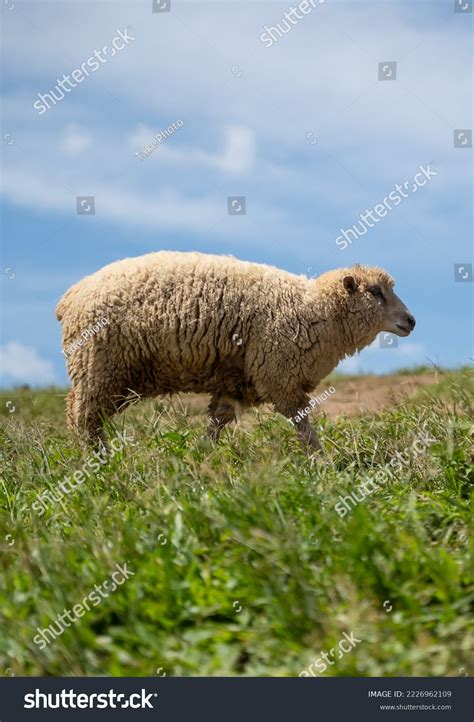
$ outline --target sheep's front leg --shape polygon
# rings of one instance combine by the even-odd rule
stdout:
[[[234,406],[230,401],[222,397],[213,397],[209,405],[209,414],[208,435],[211,439],[213,441],[217,442],[220,436],[221,431],[227,424],[236,420]]]
[[[320,452],[322,449],[321,445],[315,431],[308,418],[304,418],[300,422],[294,421],[295,424],[297,436],[306,452],[310,455],[316,451]]]
[[[276,411],[283,414],[293,426],[305,452],[310,456],[316,452],[320,452],[322,448],[315,431],[309,420],[309,415],[305,413],[305,409],[309,407],[309,396],[299,397],[299,402],[289,402],[285,400],[279,401],[274,404]]]

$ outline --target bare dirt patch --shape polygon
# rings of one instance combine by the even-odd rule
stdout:
[[[366,412],[376,412],[396,400],[411,396],[424,386],[437,383],[440,375],[437,371],[417,374],[400,374],[389,376],[380,376],[372,375],[346,378],[342,376],[333,378],[332,385],[336,390],[320,407],[331,419],[342,414],[350,416]]]

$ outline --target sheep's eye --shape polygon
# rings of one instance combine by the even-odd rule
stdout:
[[[385,297],[380,286],[378,285],[374,285],[376,286],[373,286],[368,289],[371,294],[376,297],[380,298],[385,301]]]

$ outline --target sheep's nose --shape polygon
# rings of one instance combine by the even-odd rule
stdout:
[[[413,330],[416,324],[416,320],[415,319],[411,314],[407,314],[407,322],[411,330]]]

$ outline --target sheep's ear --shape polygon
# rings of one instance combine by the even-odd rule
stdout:
[[[358,285],[354,277],[350,275],[348,275],[343,278],[343,284],[344,288],[351,294],[356,292]]]

